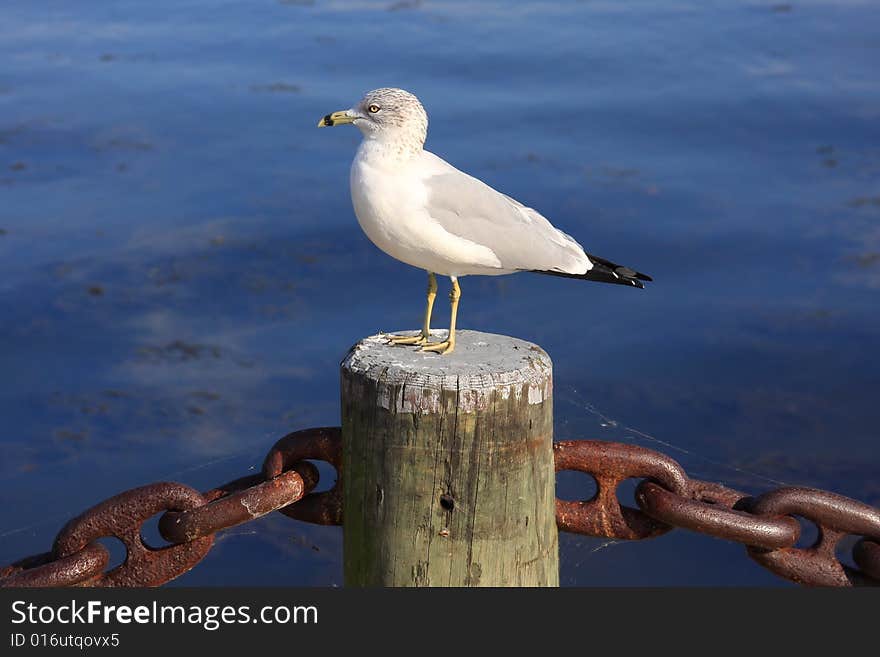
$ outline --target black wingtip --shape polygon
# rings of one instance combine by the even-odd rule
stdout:
[[[559,277],[567,278],[612,284],[624,285],[641,289],[645,288],[643,281],[652,281],[650,277],[638,278],[634,276],[627,276],[605,268],[595,267],[584,274],[576,274],[547,270],[529,270],[535,273]]]
[[[642,281],[651,282],[653,281],[652,277],[628,267],[622,266],[606,259],[589,253],[585,253],[596,269],[606,269],[625,275],[630,278],[635,278]]]
[[[578,274],[546,270],[533,270],[537,273],[560,277],[631,286],[641,289],[646,288],[643,282],[653,282],[652,277],[628,267],[622,266],[605,259],[590,254],[586,254],[593,266],[590,270],[582,274]]]

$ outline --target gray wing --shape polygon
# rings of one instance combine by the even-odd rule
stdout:
[[[491,249],[506,270],[540,270],[582,274],[591,268],[591,264],[580,245],[571,237],[556,228],[538,212],[495,190],[481,181],[447,165],[452,170],[426,177],[423,181],[428,191],[428,214],[448,232]]]

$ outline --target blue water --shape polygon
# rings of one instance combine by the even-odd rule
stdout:
[[[0,465],[0,564],[47,548],[65,519],[123,488],[170,479],[203,489],[257,470],[273,441],[292,429],[339,423],[337,364],[352,342],[377,331],[417,327],[423,304],[424,274],[384,256],[360,233],[351,210],[346,174],[359,137],[355,129],[315,130],[319,116],[351,105],[370,87],[401,86],[419,95],[431,115],[428,149],[542,212],[593,252],[651,273],[657,282],[645,291],[528,275],[464,279],[459,326],[514,335],[541,344],[555,360],[557,438],[621,439],[669,452],[693,474],[757,493],[781,482],[822,487],[880,505],[880,308],[880,47],[877,3],[814,0],[789,2],[336,2],[285,0],[50,1],[6,0],[0,10]],[[748,560],[737,545],[677,532],[648,542],[625,544],[562,536],[562,583],[586,585],[775,585],[781,582]],[[341,584],[341,530],[299,524],[277,514],[224,534],[206,560],[178,584]],[[559,488],[569,498],[586,495],[586,478],[565,476]],[[438,303],[437,326],[449,315]]]

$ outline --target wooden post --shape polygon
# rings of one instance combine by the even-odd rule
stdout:
[[[347,586],[558,586],[558,539],[555,518],[555,479],[552,448],[552,362],[538,346],[510,337],[470,331],[458,331],[455,353],[444,356],[419,352],[415,347],[387,345],[381,336],[366,338],[353,347],[341,365],[344,493],[344,572]]]

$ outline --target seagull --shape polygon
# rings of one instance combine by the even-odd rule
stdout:
[[[647,275],[588,253],[574,238],[556,228],[543,215],[458,169],[424,148],[428,125],[428,115],[416,95],[399,88],[381,88],[370,91],[352,108],[327,114],[318,123],[318,128],[354,124],[364,136],[350,168],[350,189],[353,206],[359,225],[370,240],[387,255],[428,272],[427,302],[421,332],[415,336],[388,335],[389,343],[420,346],[421,351],[449,354],[454,351],[457,313],[461,293],[458,278],[468,275],[502,275],[524,271],[643,288],[643,281],[653,280]],[[448,276],[452,282],[450,327],[445,341],[431,342],[430,321],[437,290],[437,275]]]

